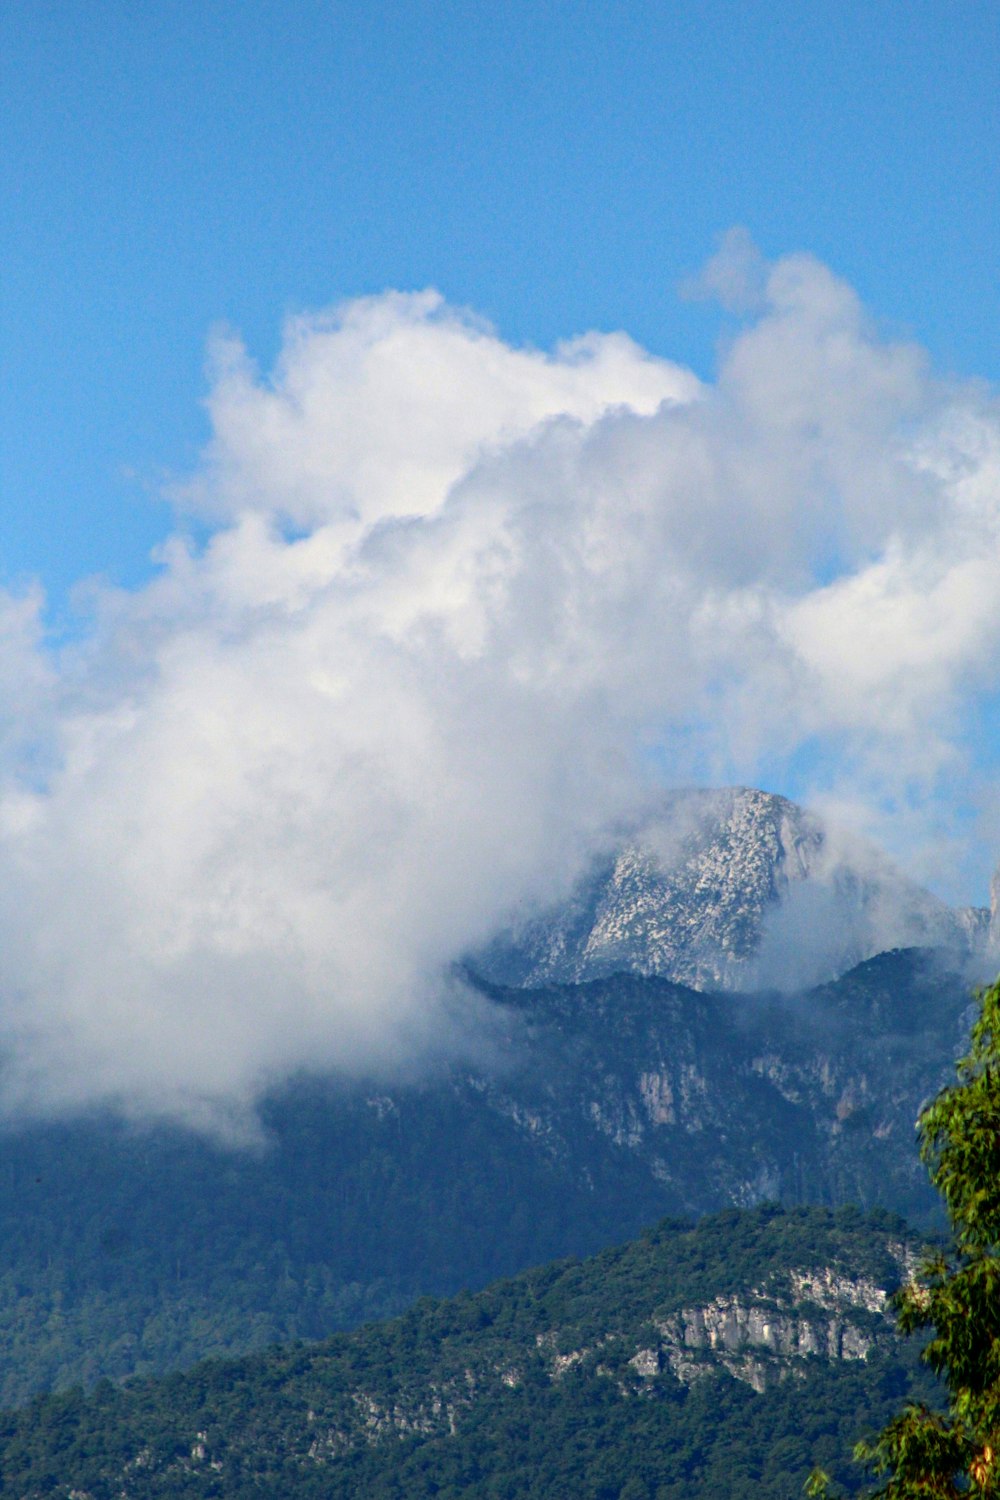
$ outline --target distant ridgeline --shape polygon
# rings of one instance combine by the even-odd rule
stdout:
[[[912,1346],[899,1340],[886,1298],[911,1271],[917,1247],[903,1225],[886,1215],[766,1208],[722,1213],[693,1227],[668,1221],[631,1243],[583,1262],[560,1262],[442,1303],[423,1299],[405,1316],[321,1343],[200,1365],[188,1374],[44,1398],[0,1420],[0,1495],[16,1500],[145,1500],[154,1497],[344,1497],[500,1496],[670,1500],[725,1496],[727,1500],[799,1500],[805,1475],[818,1462],[853,1488],[861,1477],[848,1459],[858,1433],[879,1428],[907,1396],[935,1399]]]
[[[933,953],[910,951],[881,954],[834,982],[793,998],[698,993],[660,978],[620,975],[583,985],[489,991],[507,1044],[495,1069],[454,1069],[403,1087],[297,1081],[264,1103],[265,1148],[230,1150],[178,1129],[140,1128],[98,1117],[7,1132],[0,1139],[0,1400],[13,1404],[40,1389],[181,1368],[208,1354],[236,1354],[281,1340],[316,1337],[401,1310],[422,1293],[447,1294],[567,1254],[589,1254],[668,1214],[692,1215],[778,1197],[787,1203],[886,1205],[918,1223],[930,1223],[934,1202],[915,1153],[913,1127],[919,1105],[945,1081],[965,1039],[969,1013],[969,981]]]

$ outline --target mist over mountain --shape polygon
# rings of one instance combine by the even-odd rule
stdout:
[[[996,952],[997,909],[954,910],[902,874],[882,853],[780,796],[740,787],[672,793],[620,832],[560,905],[537,908],[451,974],[456,1013],[436,1056],[423,1049],[410,1067],[323,1067],[323,1055],[260,1093],[252,1129],[220,1131],[217,1115],[170,1123],[94,1107],[52,1121],[9,1118],[0,1138],[0,1341],[7,1350],[0,1399],[15,1400],[47,1385],[155,1372],[293,1337],[315,1337],[403,1307],[423,1292],[448,1293],[559,1255],[589,1253],[665,1213],[695,1214],[761,1202],[882,1205],[927,1224],[936,1208],[917,1154],[913,1126],[920,1104],[944,1083],[967,1037],[972,979]]]
[[[476,970],[496,982],[532,986],[593,980],[619,971],[661,976],[701,989],[792,991],[833,978],[865,959],[894,948],[923,947],[948,951],[954,962],[969,961],[971,971],[987,970],[1000,932],[991,928],[989,908],[952,908],[908,878],[877,848],[779,796],[744,787],[670,793],[645,820],[627,829],[617,846],[591,863],[565,902],[521,917],[470,961]]]
[[[805,984],[884,944],[950,938],[948,914],[880,871],[820,845],[798,814],[763,817],[760,868],[726,894],[725,849],[750,850],[735,822],[687,860],[703,913],[651,867],[644,846],[616,861],[613,834],[641,822],[666,787],[766,783],[787,787],[893,852],[912,882],[977,901],[1000,844],[1000,802],[984,724],[1000,669],[1000,421],[989,392],[933,374],[920,348],[884,337],[848,284],[807,254],[768,262],[739,234],[725,241],[703,281],[744,308],[709,382],[619,333],[587,333],[546,351],[517,347],[434,292],[387,292],[288,319],[272,370],[261,370],[233,334],[213,341],[205,451],[169,490],[175,511],[152,577],[133,590],[88,583],[73,631],[52,635],[39,587],[0,592],[0,1113],[25,1120],[103,1107],[250,1137],[261,1097],[303,1068],[366,1077],[467,1055],[485,1011],[448,979],[453,963],[490,943],[517,912],[581,905],[548,954],[530,935],[521,975],[605,973],[624,960],[711,985]],[[589,894],[572,886],[602,852],[611,861]]]
[[[111,1113],[7,1129],[0,1140],[0,1400],[14,1402],[40,1389],[183,1367],[208,1354],[237,1353],[282,1339],[315,1337],[402,1309],[423,1293],[451,1293],[562,1255],[592,1253],[669,1213],[691,1215],[762,1202],[881,1205],[929,1225],[938,1207],[915,1149],[914,1123],[920,1104],[946,1081],[968,1035],[969,981],[932,951],[912,949],[877,956],[830,984],[789,997],[698,992],[654,976],[620,975],[584,984],[480,991],[493,1023],[493,1054],[475,1065],[452,1060],[404,1080],[298,1077],[264,1097],[257,1143],[235,1145],[174,1124],[129,1124]]]
[[[968,1034],[970,983],[1000,948],[998,906],[953,908],[932,892],[972,888],[1000,834],[995,785],[965,727],[996,681],[1000,619],[996,553],[997,412],[977,392],[932,381],[919,351],[880,339],[850,289],[808,256],[756,267],[757,310],[727,348],[712,387],[618,335],[584,337],[547,354],[514,348],[434,294],[372,297],[289,323],[275,372],[263,376],[232,338],[217,345],[209,406],[213,435],[194,476],[174,490],[179,519],[155,578],[134,592],[92,588],[90,629],[54,648],[38,593],[0,594],[0,1317],[0,1395],[15,1402],[43,1388],[147,1375],[345,1327],[566,1254],[592,1253],[660,1217],[778,1201],[891,1207],[927,1224],[936,1210],[912,1135],[919,1105],[943,1083]],[[814,762],[819,814],[742,783]],[[898,865],[851,829],[882,836]]]

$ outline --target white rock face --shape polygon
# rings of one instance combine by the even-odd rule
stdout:
[[[528,986],[598,979],[618,971],[655,974],[702,989],[797,989],[832,978],[864,959],[893,947],[924,946],[972,951],[986,943],[991,914],[978,908],[955,911],[902,875],[880,851],[827,827],[819,818],[780,796],[746,788],[676,793],[581,878],[568,902],[519,922],[474,962],[489,979]],[[1000,917],[995,913],[999,884],[994,892],[993,925],[1000,941]]]
[[[741,1295],[720,1296],[704,1306],[685,1308],[655,1323],[661,1342],[657,1348],[641,1350],[631,1363],[638,1372],[648,1377],[666,1367],[687,1385],[721,1368],[759,1390],[785,1377],[806,1359],[864,1360],[894,1334],[887,1292],[868,1279],[848,1277],[827,1267],[788,1273],[786,1284]],[[856,1315],[870,1315],[861,1323]]]
[[[990,905],[987,932],[987,939],[990,952],[994,955],[1000,954],[1000,866],[998,866],[991,880],[990,893]]]
[[[809,1361],[866,1361],[875,1350],[889,1346],[897,1334],[887,1291],[869,1278],[853,1277],[827,1266],[778,1273],[769,1285],[740,1294],[719,1295],[707,1303],[650,1317],[658,1337],[653,1343],[642,1343],[627,1361],[642,1380],[655,1380],[666,1371],[688,1386],[723,1370],[760,1391],[795,1374],[803,1374]],[[590,1346],[557,1353],[558,1331],[550,1330],[536,1336],[536,1347],[546,1355],[551,1379],[558,1380],[590,1355],[598,1354],[617,1338],[611,1331]],[[889,1249],[904,1270],[912,1253],[902,1246]]]
[[[869,1279],[848,1277],[824,1267],[821,1271],[789,1272],[789,1282],[792,1298],[796,1304],[805,1302],[826,1309],[860,1308],[871,1313],[885,1314],[888,1304],[887,1292]]]

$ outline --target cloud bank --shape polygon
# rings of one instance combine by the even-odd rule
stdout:
[[[988,390],[937,379],[919,348],[881,340],[851,289],[806,255],[763,266],[739,239],[724,246],[705,279],[736,303],[751,266],[754,314],[727,348],[712,386],[619,335],[587,335],[546,353],[516,349],[433,293],[372,297],[290,323],[275,371],[262,375],[233,338],[212,349],[211,442],[197,473],[176,488],[178,531],[164,543],[158,577],[135,593],[95,588],[87,637],[56,654],[45,645],[40,596],[2,598],[0,753],[0,1086],[7,1111],[71,1108],[97,1101],[210,1121],[248,1107],[266,1084],[301,1067],[358,1069],[395,1063],[441,1045],[455,1023],[447,965],[490,935],[518,903],[557,896],[607,829],[672,783],[797,778],[872,833],[888,814],[918,876],[953,857],[940,833],[978,808],[989,836],[997,827],[989,760],[972,731],[1000,677],[1000,411]],[[185,513],[209,536],[196,546]]]

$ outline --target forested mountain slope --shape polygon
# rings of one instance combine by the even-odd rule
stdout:
[[[943,1082],[964,1042],[969,1007],[968,984],[931,955],[913,951],[880,956],[833,983],[793,999],[699,994],[661,980],[620,975],[591,985],[490,992],[503,1045],[478,1069],[454,1069],[405,1085],[300,1079],[264,1102],[264,1145],[234,1149],[176,1129],[129,1126],[106,1116],[6,1131],[0,1143],[0,1400],[9,1404],[50,1386],[180,1368],[208,1354],[234,1354],[279,1340],[313,1338],[399,1311],[422,1293],[448,1294],[562,1255],[592,1253],[666,1214],[695,1214],[758,1201],[883,1204],[925,1223],[935,1207],[913,1144],[918,1105]]]
[[[847,1211],[769,1209],[716,1215],[693,1227],[668,1221],[631,1243],[583,1262],[559,1263],[439,1304],[426,1299],[403,1317],[319,1344],[202,1365],[185,1375],[44,1399],[0,1421],[1,1494],[23,1500],[43,1495],[76,1500],[109,1500],[113,1497],[394,1496],[620,1497],[799,1497],[806,1472],[817,1461],[856,1482],[848,1456],[858,1432],[879,1426],[905,1393],[928,1386],[916,1370],[915,1351],[897,1337],[886,1297],[909,1272],[917,1246],[900,1223]]]

